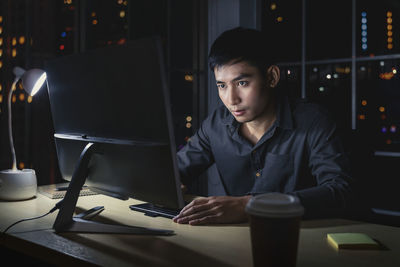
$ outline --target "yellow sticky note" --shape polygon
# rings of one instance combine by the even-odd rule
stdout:
[[[327,237],[328,242],[336,248],[339,249],[377,249],[379,248],[379,244],[369,236],[363,233],[329,233],[328,232]]]

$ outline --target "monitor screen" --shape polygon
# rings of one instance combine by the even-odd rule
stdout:
[[[176,160],[176,152],[169,98],[165,74],[161,44],[159,38],[148,38],[129,42],[124,45],[106,47],[81,53],[55,58],[46,62],[45,67],[48,79],[48,88],[51,110],[55,132],[55,141],[60,170],[64,180],[70,180],[82,150],[90,142],[96,144],[98,148],[90,158],[86,183],[92,190],[123,199],[130,197],[169,208],[179,209],[184,206]]]

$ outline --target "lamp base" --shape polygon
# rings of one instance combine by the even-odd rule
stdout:
[[[35,172],[33,169],[13,170],[9,169],[0,171],[0,199],[3,200],[13,201],[20,200],[24,200],[32,198],[36,196],[37,190],[37,180]]]

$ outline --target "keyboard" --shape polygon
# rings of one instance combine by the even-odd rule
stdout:
[[[67,188],[68,184],[69,183],[62,183],[58,184],[52,184],[48,185],[38,186],[38,193],[39,193],[48,197],[52,199],[60,199],[64,198],[67,191],[67,190],[63,188]],[[99,193],[94,192],[89,189],[85,187],[83,187],[80,191],[80,192],[79,196],[83,196],[96,195]]]
[[[146,216],[157,217],[159,216],[168,218],[172,219],[174,217],[179,214],[180,210],[177,210],[160,207],[149,203],[142,203],[144,204],[129,205],[130,209],[136,211],[143,212]]]

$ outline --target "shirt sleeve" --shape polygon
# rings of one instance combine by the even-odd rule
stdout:
[[[211,151],[209,139],[208,132],[210,128],[209,121],[205,120],[202,124],[199,130],[189,139],[187,143],[177,154],[177,158],[178,166],[182,182],[185,184],[195,178],[196,178],[210,166],[214,163],[214,159]]]
[[[316,180],[316,186],[309,188],[300,190],[293,193],[299,197],[305,209],[305,218],[309,218],[333,216],[340,216],[345,210],[348,204],[351,192],[352,177],[350,171],[350,165],[349,158],[343,147],[341,139],[337,132],[336,124],[327,116],[323,115],[316,118],[309,129],[307,137],[307,143],[309,158],[308,162],[313,176]]]

